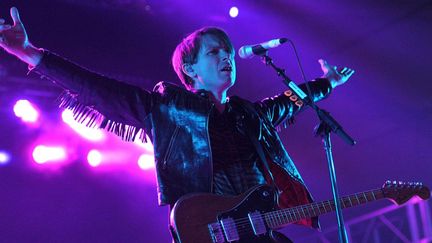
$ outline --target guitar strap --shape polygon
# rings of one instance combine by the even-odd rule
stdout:
[[[275,180],[271,171],[265,155],[262,147],[258,140],[254,135],[249,132],[247,132],[249,136],[250,139],[255,147],[258,154],[262,162],[262,163],[267,171],[269,176],[271,180],[272,185],[277,193],[276,194],[278,197],[279,195],[279,191],[277,186],[275,182]]]
[[[253,134],[254,129],[252,129],[246,125],[246,129],[247,128],[245,132],[248,136],[256,149],[256,151],[261,159],[262,163],[267,171],[271,181],[271,184],[274,188],[277,193],[275,194],[279,197],[279,191],[269,165],[268,163],[261,144],[260,144],[259,140],[255,134]],[[242,102],[244,108],[246,108],[249,114],[255,114],[255,115],[259,121],[259,133],[261,133],[262,126],[262,121],[259,115],[259,111],[258,111],[254,108],[252,104],[246,101],[247,102]],[[261,134],[258,136],[261,137]]]

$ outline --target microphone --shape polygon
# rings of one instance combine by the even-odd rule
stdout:
[[[261,55],[267,52],[268,50],[269,49],[277,47],[288,41],[288,39],[286,38],[280,38],[278,39],[274,39],[269,41],[254,45],[246,45],[241,47],[238,52],[239,56],[244,59],[251,58],[256,55]]]

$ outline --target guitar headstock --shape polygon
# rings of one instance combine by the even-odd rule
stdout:
[[[384,197],[388,198],[394,201],[398,205],[402,204],[406,202],[414,196],[417,196],[424,200],[430,198],[430,191],[428,187],[419,182],[412,182],[390,181],[386,181],[383,186],[382,189]]]

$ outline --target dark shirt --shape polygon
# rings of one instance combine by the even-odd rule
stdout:
[[[212,111],[209,122],[209,130],[212,153],[213,165],[213,193],[221,195],[237,195],[256,185],[265,183],[258,156],[253,145],[247,136],[239,131],[236,127],[234,112],[231,112],[230,104],[228,102],[224,110],[221,114],[216,108]]]

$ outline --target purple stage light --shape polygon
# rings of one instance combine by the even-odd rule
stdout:
[[[14,106],[13,110],[14,110],[15,115],[25,122],[29,122],[33,123],[37,121],[39,117],[39,113],[33,104],[32,104],[27,100],[22,99],[24,100],[18,100]]]
[[[103,141],[106,137],[103,131],[97,129],[86,127],[84,124],[88,123],[85,119],[82,124],[77,122],[73,118],[73,114],[71,110],[64,110],[62,113],[62,120],[67,124],[76,132],[81,136],[86,139],[92,141]]]
[[[149,154],[144,154],[139,157],[138,162],[139,167],[143,170],[149,170],[154,168],[154,156]]]
[[[233,6],[234,7],[231,7],[229,11],[229,15],[233,18],[236,18],[237,17],[239,13],[239,9],[237,7]]]
[[[102,147],[104,148],[93,149],[88,152],[87,157],[87,161],[90,166],[95,167],[100,167],[103,165],[104,168],[109,170],[112,169],[124,167],[126,165],[130,162],[135,161],[137,156],[133,151],[128,151],[120,149],[110,149],[106,147]]]
[[[9,163],[10,159],[10,157],[9,153],[8,153],[4,151],[0,151],[0,165],[4,165]]]
[[[90,150],[87,156],[87,160],[90,166],[95,167],[99,166],[101,164],[102,160],[102,153],[97,150]]]
[[[51,146],[39,145],[34,148],[32,155],[35,162],[39,164],[44,164],[50,162],[61,162],[65,160],[66,158],[66,150],[64,147],[60,146]]]

